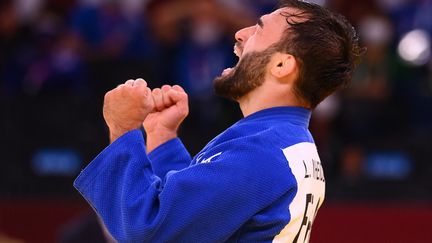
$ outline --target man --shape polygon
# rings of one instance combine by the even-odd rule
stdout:
[[[236,34],[235,52],[240,59],[236,67],[224,70],[221,76],[215,79],[214,84],[217,94],[237,101],[245,117],[208,143],[201,152],[192,159],[177,136],[177,129],[188,113],[187,94],[178,86],[167,86],[151,91],[143,79],[130,80],[106,94],[104,106],[104,117],[109,128],[111,144],[84,170],[75,182],[76,187],[95,209],[115,239],[124,242],[308,242],[312,223],[324,199],[325,181],[319,157],[308,127],[311,111],[320,101],[350,80],[355,62],[361,51],[355,31],[344,18],[317,5],[299,1],[290,0],[284,2],[279,9],[260,18],[257,25],[240,30]],[[138,129],[143,122],[147,137],[146,143]]]

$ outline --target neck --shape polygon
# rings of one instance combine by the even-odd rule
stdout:
[[[287,106],[295,106],[308,107],[300,101],[290,92],[286,90],[286,87],[278,87],[278,85],[269,85],[268,82],[253,90],[244,96],[237,100],[239,104],[244,117],[246,117],[258,111],[274,107]]]
[[[260,92],[261,87],[259,87],[238,100],[239,105],[244,117],[246,117],[258,111],[274,107],[285,106],[297,106],[306,107],[305,105],[299,102],[295,99],[291,97],[287,97],[285,92],[284,96],[277,94],[280,93],[275,91],[267,93],[268,92]]]

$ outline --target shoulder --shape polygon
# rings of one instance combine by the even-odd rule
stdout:
[[[263,131],[259,133],[245,134],[221,141],[210,146],[197,155],[195,159],[197,164],[218,164],[229,170],[237,171],[240,173],[236,176],[255,176],[253,180],[274,180],[280,183],[284,181],[292,186],[293,180],[291,170],[283,151],[283,147],[280,147],[280,142],[276,142],[278,139],[273,132]]]

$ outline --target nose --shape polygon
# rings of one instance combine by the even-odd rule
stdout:
[[[253,33],[252,31],[254,27],[255,26],[251,26],[249,27],[248,27],[241,29],[235,33],[235,38],[239,43],[244,44],[249,38],[252,34]]]

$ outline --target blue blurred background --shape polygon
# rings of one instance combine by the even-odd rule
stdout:
[[[234,34],[238,29],[255,24],[258,17],[277,8],[277,0],[5,0],[1,0],[0,8],[0,242],[104,242],[103,235],[91,211],[72,186],[73,180],[84,166],[108,144],[107,131],[101,113],[104,93],[131,78],[145,78],[153,88],[166,84],[181,84],[190,95],[191,113],[181,128],[180,135],[192,154],[197,153],[210,139],[242,117],[236,104],[213,96],[212,81],[224,68],[234,66],[237,60],[233,53]],[[432,13],[432,0],[323,0],[315,1],[345,15],[356,27],[364,45],[368,50],[354,77],[350,87],[331,96],[315,110],[311,125],[325,170],[327,185],[326,203],[318,216],[311,242],[381,242],[378,237],[393,234],[395,242],[405,242],[403,236],[416,235],[412,242],[421,242],[432,217],[432,144],[432,63],[431,59]],[[340,226],[345,224],[345,241],[330,235],[342,232]],[[358,232],[364,233],[366,225],[373,238],[359,238]],[[382,229],[373,232],[374,224]],[[415,221],[411,226],[402,221]]]

